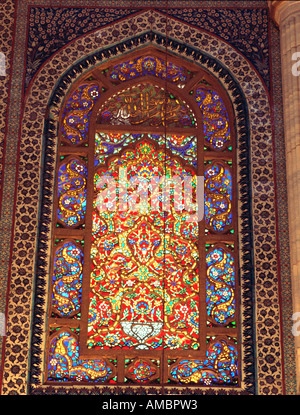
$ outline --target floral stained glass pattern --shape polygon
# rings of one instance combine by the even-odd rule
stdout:
[[[95,102],[99,96],[99,86],[94,84],[86,84],[80,86],[72,95],[69,99],[65,107],[64,113],[63,113],[61,130],[63,139],[69,144],[79,144],[87,140],[87,136],[89,125],[90,114]]]
[[[58,211],[57,216],[59,221],[63,224],[69,227],[74,227],[81,223],[85,217],[86,203],[86,185],[87,169],[84,162],[77,158],[69,158],[60,164],[58,172]]]
[[[102,359],[98,360],[83,360],[79,358],[79,347],[77,337],[65,330],[63,330],[53,337],[50,343],[48,373],[48,381],[53,381],[51,380],[66,382],[75,381],[79,382],[83,381],[101,383],[108,381],[114,376],[114,369],[113,365]]]
[[[116,94],[109,98],[104,106],[100,108],[97,120],[98,124],[125,125],[134,125],[155,127],[168,125],[170,127],[196,127],[196,120],[194,115],[187,103],[170,93],[166,93],[162,87],[156,86],[148,83],[144,83],[126,89]]]
[[[204,385],[216,385],[237,384],[238,380],[238,354],[236,344],[231,341],[226,341],[221,339],[217,340],[210,339],[207,350],[206,356],[206,360],[202,361],[198,360],[178,359],[178,361],[170,367],[170,375],[173,380],[179,383],[185,384],[192,383],[196,383]]]
[[[207,270],[206,291],[206,297],[208,318],[216,325],[224,325],[235,316],[235,298],[234,294],[235,282],[235,272],[234,259],[231,253],[219,245],[210,250],[206,257]]]
[[[215,232],[223,231],[224,229],[232,224],[232,177],[229,165],[227,165],[223,162],[219,161],[214,161],[209,163],[205,171],[205,219],[208,226]]]
[[[162,146],[166,145],[167,148],[171,150],[174,155],[179,155],[190,164],[196,168],[197,166],[197,137],[195,136],[168,134],[166,136],[159,134],[150,134],[110,133],[96,132],[95,137],[95,167],[99,164],[104,164],[105,160],[112,154],[116,154],[125,146],[148,137]]]
[[[58,247],[55,255],[53,275],[52,300],[52,305],[61,316],[68,316],[80,310],[81,302],[82,280],[83,251],[79,246],[72,242],[65,242],[63,245]]]
[[[149,210],[151,191],[144,200],[146,206],[140,202],[139,212],[130,209],[120,214],[118,209],[114,211],[98,211],[95,203],[91,257],[92,263],[89,322],[88,348],[123,348],[156,349],[166,348],[175,349],[198,348],[199,289],[198,274],[197,223],[187,223],[187,213],[183,206],[177,206],[177,212],[173,206],[168,214],[161,209],[162,203],[159,196],[157,209]],[[141,178],[141,194],[151,186],[151,179],[162,177],[166,166],[167,170],[166,176],[171,178],[175,174],[183,178],[193,173],[184,169],[178,161],[174,160],[161,151],[156,151],[153,145],[143,141],[136,146],[136,150],[125,151],[122,156],[112,160],[107,169],[98,170],[95,176],[95,188],[99,189],[95,202],[101,193],[105,193],[102,198],[109,205],[109,195],[105,188],[102,190],[97,183],[103,176],[118,177],[119,167],[126,166],[129,179],[136,176]],[[129,191],[127,198],[130,207],[132,195]],[[173,194],[171,204],[175,206]],[[119,194],[118,204],[121,199]]]
[[[128,359],[125,362],[127,378],[135,383],[145,384],[146,383],[152,382],[159,377],[159,364],[156,360],[152,361],[150,359],[138,358],[134,360]]]

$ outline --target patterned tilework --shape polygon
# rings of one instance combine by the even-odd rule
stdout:
[[[10,239],[12,228],[12,216],[11,207],[7,210],[6,202],[11,204],[13,200],[14,183],[11,182],[11,177],[14,177],[14,173],[16,168],[16,159],[7,157],[6,164],[6,168],[4,173],[4,162],[5,150],[9,153],[9,144],[6,139],[8,132],[6,126],[6,121],[8,116],[9,88],[13,39],[14,9],[14,4],[13,0],[6,0],[1,2],[0,9],[0,53],[3,53],[5,57],[5,69],[1,68],[0,77],[0,178],[0,204],[1,208],[0,227],[0,232],[2,236],[1,240],[0,259],[0,313],[5,313],[6,298],[7,290],[7,281],[9,272]],[[0,361],[1,363],[3,342],[4,338],[0,335]],[[8,199],[2,198],[2,191],[4,185],[5,187],[5,193],[10,195]],[[0,379],[1,377],[1,368],[0,370]],[[1,62],[3,65],[3,58]]]
[[[206,2],[202,2],[205,8],[201,7],[198,2],[197,7],[189,8],[173,8],[171,2],[168,10],[161,7],[161,11],[169,16],[180,20],[174,27],[175,34],[181,32],[181,21],[203,29],[216,35],[238,49],[253,64],[269,88],[269,60],[268,37],[268,11],[256,3],[256,8],[251,8],[251,2],[247,2],[249,8],[230,9],[223,3],[221,8],[213,8]],[[131,10],[119,8],[115,9],[102,7],[104,8],[85,9],[79,8],[48,8],[34,7],[30,8],[29,22],[30,26],[27,49],[26,81],[25,85],[27,86],[35,73],[47,59],[68,42],[92,30],[98,29],[127,15],[132,15],[142,9],[135,9]],[[150,28],[151,22],[144,22],[144,30]],[[128,35],[128,30],[123,29],[124,36]],[[189,37],[189,29],[184,35]]]

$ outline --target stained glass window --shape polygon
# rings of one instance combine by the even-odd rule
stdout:
[[[109,75],[110,79],[115,83],[119,81],[123,82],[127,80],[136,78],[147,75],[153,75],[162,79],[166,79],[181,88],[183,88],[185,84],[192,76],[192,74],[189,70],[170,61],[166,64],[164,60],[156,56],[142,56],[123,62],[104,72]]]
[[[211,76],[195,65],[187,64],[183,61],[154,51],[143,55],[135,55],[91,70],[70,92],[61,111],[53,227],[53,243],[49,301],[48,332],[45,378],[48,383],[71,384],[163,385],[238,386],[240,373],[239,346],[239,319],[235,140],[230,100]],[[197,198],[202,178],[203,198]]]

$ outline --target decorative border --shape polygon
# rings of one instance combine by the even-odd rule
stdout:
[[[272,134],[269,99],[263,84],[254,69],[240,53],[222,40],[182,23],[180,33],[174,29],[176,20],[168,19],[170,27],[168,38],[178,42],[178,51],[182,57],[198,61],[219,79],[231,97],[233,102],[237,100],[234,80],[239,84],[248,107],[251,142],[251,170],[249,164],[241,166],[240,173],[243,178],[240,183],[241,188],[247,185],[245,177],[250,173],[252,181],[252,206],[248,204],[249,212],[253,212],[253,258],[255,262],[255,274],[250,282],[256,284],[256,347],[258,351],[257,370],[258,375],[257,390],[251,393],[266,394],[283,394],[281,355],[281,344],[279,294],[277,277],[278,271],[277,256]],[[6,344],[3,383],[3,393],[24,393],[26,389],[26,370],[15,363],[11,356],[16,355],[24,361],[28,361],[28,335],[31,322],[27,304],[31,305],[32,279],[28,277],[34,273],[34,246],[36,239],[38,205],[37,201],[41,178],[39,168],[45,114],[49,100],[49,90],[53,90],[59,81],[59,77],[71,67],[68,79],[63,81],[56,90],[60,100],[64,95],[69,84],[77,76],[74,63],[83,64],[82,60],[85,55],[97,50],[102,53],[102,60],[107,59],[106,52],[111,44],[121,44],[123,39],[122,26],[128,19],[112,24],[109,33],[116,29],[113,39],[108,40],[107,28],[87,35],[72,42],[55,54],[39,71],[29,89],[23,118],[20,148],[20,165],[18,181],[16,215],[16,225],[13,248],[11,288],[8,310],[8,326]],[[130,23],[135,25],[135,36],[146,34],[140,22],[148,22],[152,15],[152,31],[154,35],[158,34],[163,38],[164,17],[159,13],[152,10],[148,10],[130,18]],[[42,229],[43,250],[37,254],[44,262],[45,269],[48,265],[48,240],[47,229]],[[42,332],[40,327],[36,326],[31,346],[33,351],[43,347]],[[248,353],[254,354],[254,341],[250,328],[242,332],[249,343]],[[112,54],[118,55],[135,46],[128,36],[123,43],[125,49],[119,50],[114,46]],[[41,357],[32,353],[31,368],[38,371],[41,364]],[[37,285],[37,303],[42,307],[44,300],[39,294],[39,288],[46,290],[45,282]],[[50,169],[45,169],[43,173],[44,179],[53,185],[53,175]],[[244,268],[251,264],[252,256],[249,251],[252,247],[248,241],[248,252],[244,259]],[[46,197],[50,224],[52,200],[50,193]],[[247,352],[243,359],[248,366],[249,372],[253,373],[254,363],[247,360]],[[250,158],[249,152],[245,149],[240,152],[240,161]],[[46,157],[52,157],[52,169],[55,156],[55,146],[51,147]],[[245,230],[242,237],[245,243],[251,235],[250,229]],[[244,129],[242,119],[237,119],[238,130]],[[57,113],[54,107],[49,118],[55,120]],[[239,112],[244,107],[242,102],[237,102],[236,107]],[[251,313],[252,306],[242,309],[246,315]],[[35,318],[45,318],[40,309]],[[232,79],[228,79],[225,68],[229,69]],[[246,291],[246,295],[253,301],[251,293]],[[246,195],[242,194],[241,201],[245,203]]]

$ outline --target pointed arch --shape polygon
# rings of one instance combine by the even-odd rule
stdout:
[[[271,159],[272,151],[270,106],[267,92],[259,76],[248,61],[236,50],[218,38],[195,28],[190,33],[188,38],[183,36],[188,25],[183,24],[182,33],[178,35],[171,29],[168,43],[173,55],[180,56],[189,61],[194,60],[196,64],[210,72],[226,90],[233,106],[238,147],[239,212],[242,216],[240,245],[241,281],[243,289],[242,304],[242,389],[255,394],[255,371],[261,374],[258,388],[262,388],[267,384],[266,374],[262,368],[264,357],[254,363],[253,338],[257,337],[263,357],[271,352],[277,362],[281,361],[281,350],[278,346],[275,356],[270,346],[265,346],[264,341],[269,335],[264,329],[264,324],[257,324],[254,329],[254,319],[264,321],[266,317],[260,313],[264,310],[261,292],[266,280],[271,287],[276,283],[274,276],[276,259],[274,256],[273,267],[266,275],[262,262],[258,257],[263,241],[261,227],[269,229],[267,221],[260,217],[261,206],[267,203],[271,210],[275,203],[274,183],[271,178],[273,165]],[[45,324],[45,296],[49,272],[49,237],[50,233],[49,220],[53,212],[52,204],[53,192],[53,167],[56,160],[57,130],[59,114],[63,99],[70,85],[92,66],[114,57],[118,57],[138,45],[153,44],[160,48],[165,38],[159,25],[163,22],[161,14],[151,10],[132,18],[137,28],[128,38],[116,35],[122,24],[128,24],[128,18],[111,26],[117,29],[110,40],[104,29],[84,36],[69,43],[73,56],[63,48],[47,61],[39,71],[28,88],[22,126],[21,143],[24,147],[33,127],[38,137],[31,160],[40,160],[40,154],[44,155],[43,164],[44,168],[40,177],[43,184],[40,200],[40,225],[38,243],[39,254],[35,269],[34,311],[33,316],[24,315],[24,320],[33,327],[31,343],[31,372],[30,386],[31,390],[48,389],[38,386],[44,383],[43,359]],[[264,173],[267,180],[261,183],[257,158],[263,151],[265,164]],[[155,19],[151,30],[147,31],[141,25],[151,16]],[[22,172],[24,159],[21,153],[19,176],[21,181],[17,195],[21,196]],[[276,247],[275,233],[271,230],[268,234],[268,243]],[[268,312],[278,315],[279,311],[274,304]],[[256,288],[256,308],[253,302],[253,281]],[[34,264],[33,259],[28,266],[28,272],[33,272]],[[43,86],[45,81],[52,92],[50,96]],[[12,265],[18,274],[19,265],[15,259]],[[8,345],[13,344],[13,339],[8,334],[6,341]],[[35,186],[32,190],[35,200],[39,197]],[[263,194],[268,194],[267,202],[259,197]],[[29,230],[32,240],[35,240],[35,231]],[[8,372],[12,364],[7,360],[5,364]],[[8,309],[17,307],[15,303],[9,302]],[[14,275],[12,275],[12,295],[14,292]],[[30,108],[36,109],[33,120]],[[33,204],[32,209],[37,215],[37,206]],[[29,339],[24,336],[24,348]],[[233,65],[238,60],[239,67]],[[24,382],[20,377],[20,386]],[[171,18],[169,24],[174,26]],[[41,169],[37,163],[36,170]],[[17,207],[17,215],[21,214]],[[42,132],[45,125],[44,136]]]

